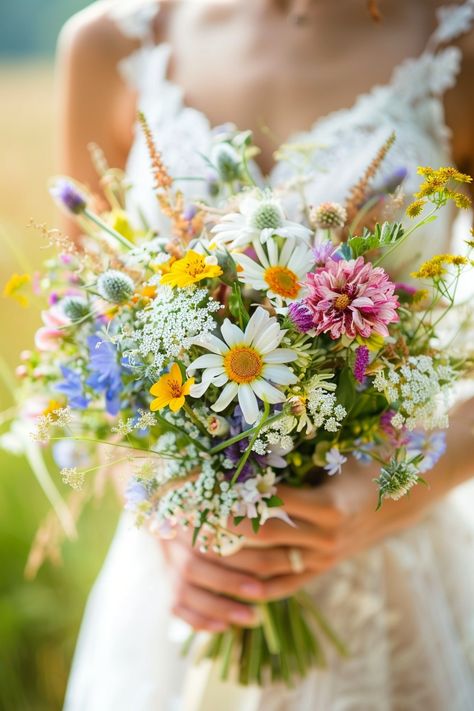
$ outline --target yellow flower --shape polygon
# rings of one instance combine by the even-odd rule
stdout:
[[[215,262],[215,258],[211,257],[207,257],[190,249],[183,258],[175,261],[171,266],[169,273],[163,275],[160,282],[171,286],[186,287],[204,279],[216,277],[223,273],[221,268]]]
[[[164,407],[169,406],[172,412],[176,412],[182,408],[185,402],[185,396],[189,395],[190,388],[194,384],[195,378],[191,377],[183,383],[182,375],[179,367],[176,363],[171,366],[169,373],[164,374],[150,389],[150,393],[157,397],[151,402],[150,409],[153,411],[159,410]]]
[[[42,415],[46,416],[48,415],[52,415],[54,419],[54,417],[55,413],[59,410],[60,410],[64,407],[62,403],[53,399],[49,401],[48,406],[43,410]]]
[[[408,206],[406,210],[406,214],[411,218],[417,217],[422,211],[426,203],[426,201],[422,199],[418,199],[413,202]]]
[[[30,275],[26,274],[21,275],[14,273],[5,285],[3,291],[3,296],[12,298],[18,302],[24,308],[28,307],[29,301],[25,295],[20,292],[22,288],[31,281]]]
[[[109,222],[112,228],[131,242],[135,242],[137,235],[135,231],[130,223],[129,218],[126,212],[120,209],[115,209],[110,213]]]
[[[446,270],[443,265],[444,260],[440,258],[443,255],[439,255],[427,261],[421,265],[418,271],[412,273],[411,276],[418,279],[424,279],[435,278],[443,276],[446,272]]]

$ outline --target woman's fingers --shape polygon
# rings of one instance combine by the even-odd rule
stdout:
[[[263,590],[262,584],[250,566],[245,572],[238,569],[232,569],[226,566],[226,558],[215,556],[211,559],[208,554],[200,554],[196,551],[187,549],[180,567],[180,574],[191,583],[209,591],[221,594],[244,598],[259,596]]]
[[[284,546],[277,547],[261,547],[251,548],[245,547],[237,553],[224,558],[214,553],[199,553],[202,557],[213,560],[219,565],[232,570],[237,570],[254,575],[263,580],[282,575],[291,575],[293,571],[290,555],[291,548]],[[308,548],[298,548],[304,570],[316,573],[324,572],[335,564],[335,557],[322,554]]]
[[[314,523],[324,528],[331,528],[338,527],[344,524],[347,515],[333,502],[329,487],[324,486],[313,489],[291,487],[282,485],[278,487],[278,495],[282,499],[285,512],[292,518],[294,517],[309,522]]]
[[[222,632],[229,628],[227,624],[221,621],[211,619],[191,609],[185,607],[181,605],[175,604],[173,607],[172,611],[175,616],[180,618],[189,624],[195,631]]]
[[[175,592],[175,604],[173,611],[176,615],[176,610],[185,609],[197,614],[202,617],[218,621],[226,625],[253,626],[259,623],[257,612],[251,606],[217,595],[192,584],[186,581],[182,581]]]
[[[271,519],[262,526],[256,535],[252,530],[250,525],[247,521],[240,523],[237,530],[244,536],[246,541],[245,545],[250,547],[287,546],[285,547],[309,548],[323,555],[333,556],[339,553],[345,538],[343,528],[323,528],[302,520],[294,520],[294,526],[290,526],[286,522],[276,519]]]

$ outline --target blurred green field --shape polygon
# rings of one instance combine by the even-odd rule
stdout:
[[[61,708],[72,653],[87,593],[99,569],[114,529],[118,508],[110,492],[100,504],[89,506],[81,520],[79,541],[65,544],[63,548],[63,563],[59,566],[45,565],[33,582],[25,580],[24,567],[35,532],[49,510],[49,504],[24,459],[0,452],[0,710],[5,711],[55,711]],[[53,76],[50,64],[0,64],[0,223],[0,292],[12,272],[35,271],[46,255],[39,234],[27,226],[31,218],[36,222],[54,226],[54,212],[46,188],[47,180],[53,171]],[[38,305],[23,309],[14,302],[0,297],[0,329],[1,357],[13,375],[19,351],[30,346],[39,318]],[[8,410],[13,401],[9,390],[16,384],[12,375],[0,382],[0,411]],[[57,472],[52,468],[52,472],[58,482]]]

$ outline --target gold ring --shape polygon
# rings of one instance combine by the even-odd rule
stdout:
[[[288,554],[291,569],[294,574],[300,574],[304,572],[305,568],[302,552],[296,548],[290,548]]]

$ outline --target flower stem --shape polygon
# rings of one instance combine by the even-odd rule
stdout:
[[[135,247],[132,242],[131,242],[118,232],[111,227],[104,221],[94,213],[87,209],[83,209],[83,215],[103,230],[113,237],[125,247],[130,250]]]
[[[217,445],[209,450],[209,454],[213,455],[240,441],[245,438],[251,436],[260,425],[258,425],[240,433]],[[267,420],[266,424],[268,425],[272,424],[280,419],[284,416],[284,413],[280,412]]]
[[[269,404],[265,400],[264,405],[264,412],[260,421],[258,425],[255,429],[251,439],[250,438],[249,444],[246,450],[242,456],[232,478],[231,485],[235,484],[252,450],[252,448],[257,438],[260,431],[268,418],[270,410]]]

